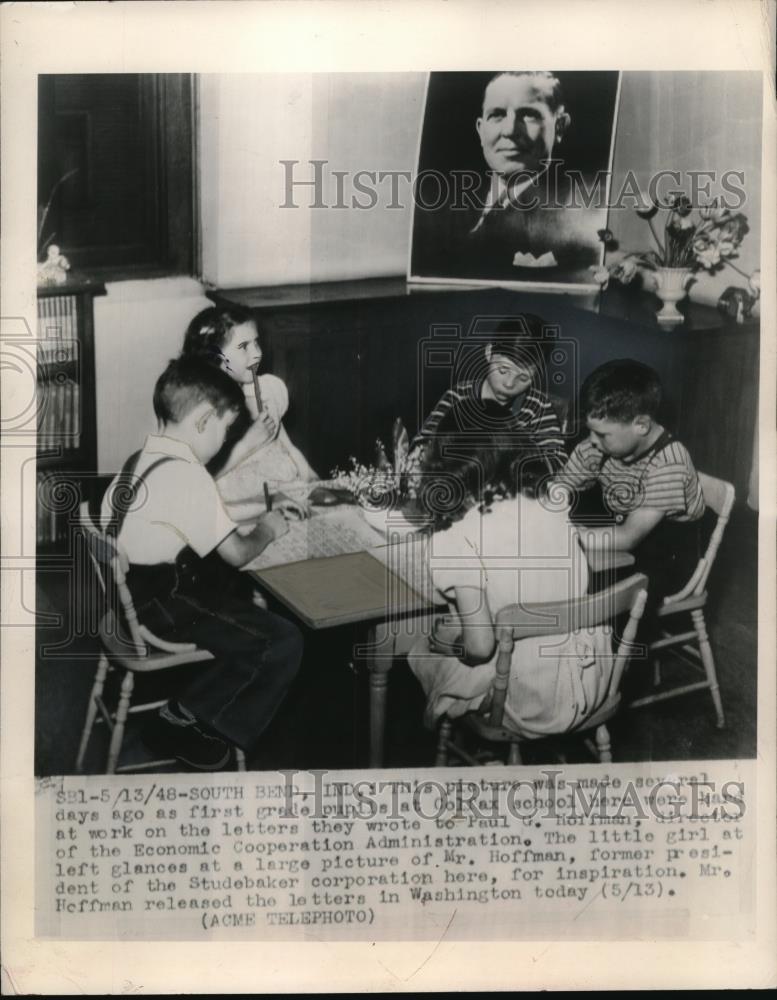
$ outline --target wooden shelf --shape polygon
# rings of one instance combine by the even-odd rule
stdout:
[[[106,288],[102,281],[83,275],[73,275],[71,271],[68,279],[63,285],[37,285],[37,297],[41,299],[71,295],[80,295],[87,294],[93,297],[106,295]]]
[[[49,450],[37,452],[36,462],[40,471],[61,471],[65,473],[79,473],[93,470],[93,463],[89,462],[87,455],[80,449],[64,449],[61,453]]]
[[[265,287],[261,286],[219,289],[210,289],[205,293],[214,301],[227,301],[253,310],[268,308],[278,309],[369,300],[392,299],[409,294],[407,282],[401,277],[390,277],[312,284],[302,284]]]
[[[77,507],[85,482],[94,476],[96,469],[96,414],[93,297],[105,294],[105,284],[72,273],[67,283],[57,286],[42,286],[37,289],[39,334],[46,351],[56,355],[58,339],[62,342],[61,352],[77,355],[62,360],[38,359],[38,382],[41,390],[48,389],[50,395],[41,409],[41,425],[38,436],[37,477],[39,490],[43,481],[55,483],[58,477],[75,480],[77,487],[73,495],[73,506]],[[73,510],[67,504],[55,503],[49,509],[38,494],[37,514],[38,518],[37,541],[41,551],[52,552],[67,544]],[[76,447],[65,447],[64,441],[78,442]]]
[[[497,287],[491,290],[474,285],[411,284],[403,276],[392,277],[278,286],[255,286],[207,289],[206,294],[213,301],[237,304],[256,311],[290,309],[316,305],[343,304],[380,300],[394,300],[420,294],[450,296],[456,294],[481,294],[493,291],[561,303],[615,319],[621,318],[633,323],[672,333],[727,329],[734,331],[758,326],[759,320],[754,317],[741,326],[732,323],[714,307],[696,302],[690,296],[678,305],[686,320],[677,327],[666,330],[657,321],[656,316],[661,306],[660,300],[653,294],[634,287],[611,286],[603,293],[552,295],[537,288],[530,291]]]
[[[37,369],[37,380],[39,384],[46,384],[57,378],[55,377],[61,374],[67,377],[75,378],[80,372],[80,363],[76,358],[63,360],[45,361],[38,360]]]

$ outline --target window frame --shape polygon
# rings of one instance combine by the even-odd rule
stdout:
[[[151,191],[142,208],[147,215],[149,237],[147,258],[139,261],[121,260],[121,244],[111,248],[113,260],[104,264],[98,263],[102,247],[55,240],[70,259],[73,277],[99,280],[124,279],[181,275],[196,276],[200,270],[200,246],[197,168],[197,135],[196,120],[198,97],[197,77],[193,74],[139,74],[140,119],[146,136],[145,156],[145,175]],[[41,108],[46,100],[51,100],[52,115],[46,132],[46,123],[39,119],[39,143],[55,142],[53,99],[55,79],[65,74],[46,74],[38,77]],[[38,170],[44,169],[44,152],[39,147]],[[56,156],[51,156],[48,162],[50,178]],[[50,94],[41,93],[41,88],[50,88]],[[85,78],[95,74],[76,74]]]

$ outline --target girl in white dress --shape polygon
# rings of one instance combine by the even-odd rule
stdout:
[[[248,416],[238,424],[237,438],[215,472],[217,485],[231,517],[237,522],[255,519],[264,507],[263,493],[265,482],[274,494],[279,490],[292,496],[306,494],[305,486],[319,478],[302,453],[291,441],[282,422],[289,405],[289,396],[285,383],[275,375],[264,373],[258,379],[262,408],[260,413],[254,386],[254,369],[260,364],[262,356],[256,323],[249,311],[237,306],[207,308],[193,318],[185,336],[182,355],[205,355],[221,367],[243,386]]]
[[[495,677],[496,644],[494,625],[495,614],[507,604],[570,600],[586,593],[589,569],[574,525],[569,522],[567,495],[554,495],[551,483],[552,471],[541,458],[520,451],[515,441],[485,429],[462,434],[460,417],[453,411],[427,448],[422,460],[421,499],[436,523],[431,545],[431,572],[434,585],[448,603],[450,615],[438,620],[431,637],[415,641],[408,662],[427,695],[426,723],[431,729],[443,713],[453,718],[481,705]],[[505,724],[524,734],[537,735],[568,730],[607,693],[609,641],[604,634],[589,637],[569,636],[530,638],[516,642],[507,694]]]

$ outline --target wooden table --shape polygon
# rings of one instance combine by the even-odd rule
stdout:
[[[381,546],[373,550],[313,559],[251,571],[251,575],[303,623],[314,631],[345,625],[367,625],[364,642],[356,647],[356,655],[368,663],[370,692],[369,727],[370,735],[369,766],[375,768],[383,766],[388,672],[398,651],[396,639],[402,623],[431,613],[435,605],[442,607],[444,602],[435,599],[432,588],[424,585],[414,588],[402,573],[397,557],[420,567],[429,567],[422,558],[416,560],[416,549],[400,547]]]
[[[423,550],[429,539],[420,537],[366,551],[305,560],[252,571],[251,575],[303,623],[314,631],[345,625],[367,625],[363,643],[355,647],[356,656],[367,661],[369,672],[369,731],[370,735],[369,767],[383,767],[388,674],[397,655],[407,651],[400,646],[401,638],[414,638],[418,627],[402,634],[402,624],[432,614],[435,608],[448,607],[435,593],[431,584],[429,562]],[[632,565],[635,559],[627,552],[588,553],[589,566],[595,572]]]

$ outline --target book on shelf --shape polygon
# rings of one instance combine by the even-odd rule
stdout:
[[[57,545],[67,539],[68,525],[67,513],[60,510],[55,494],[59,477],[53,474],[45,472],[39,472],[37,476],[36,539],[38,545],[47,547]]]
[[[80,448],[80,386],[69,378],[60,382],[50,381],[38,386],[42,396],[39,406],[38,429],[38,451],[46,453],[53,450],[76,451]]]
[[[77,321],[77,298],[73,295],[62,295],[38,299],[37,310],[38,315],[39,361],[42,365],[47,365],[75,360],[77,355],[78,326]]]
[[[72,493],[71,485],[77,485],[85,469],[93,470],[96,465],[96,437],[94,425],[83,428],[81,406],[85,404],[92,413],[94,400],[93,297],[106,294],[104,286],[86,281],[56,288],[39,289],[37,303],[37,429],[38,433],[37,450],[39,465],[37,476],[36,536],[38,544],[47,547],[58,545],[67,539],[72,512],[62,506]]]

